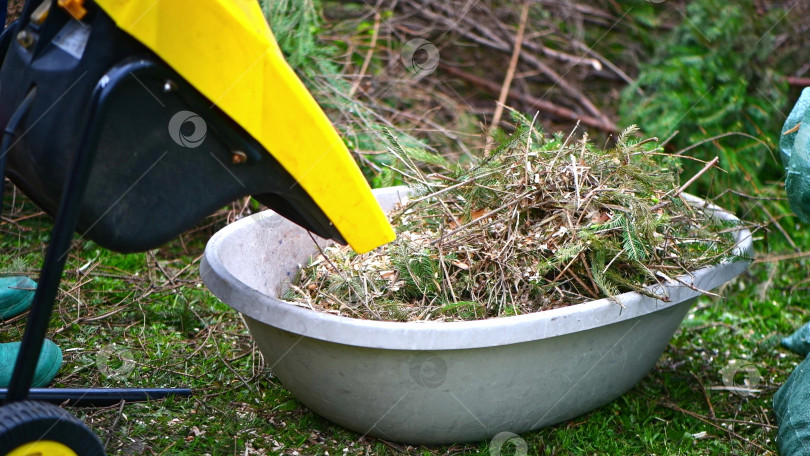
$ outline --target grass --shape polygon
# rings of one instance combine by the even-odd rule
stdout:
[[[198,276],[199,257],[209,236],[227,220],[224,212],[157,251],[126,255],[109,252],[86,240],[75,241],[50,326],[51,337],[64,351],[66,361],[54,386],[167,387],[188,386],[194,390],[194,397],[99,408],[68,408],[95,429],[110,454],[188,455],[273,454],[369,454],[394,455],[489,454],[488,443],[427,447],[410,447],[361,436],[324,420],[303,406],[272,376],[238,315],[206,291]],[[809,319],[803,304],[807,297],[805,258],[793,260],[755,263],[748,274],[720,292],[726,299],[701,299],[688,316],[657,366],[632,390],[613,403],[569,422],[523,435],[530,454],[553,455],[582,454],[676,454],[680,455],[775,454],[775,430],[771,399],[800,359],[777,346],[779,338]],[[36,274],[51,220],[19,194],[6,193],[1,245],[3,274]],[[747,360],[761,375],[754,396],[744,396],[713,387],[723,387],[722,370],[735,359]],[[19,339],[25,319],[23,315],[0,325],[0,343]],[[767,253],[764,240],[757,241],[760,256]],[[780,238],[771,238],[771,248],[780,249]],[[502,454],[512,454],[508,444]]]

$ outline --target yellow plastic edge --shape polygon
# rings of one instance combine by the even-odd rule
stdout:
[[[73,450],[61,443],[47,440],[27,443],[17,447],[5,456],[79,456]]]
[[[394,240],[395,234],[351,155],[325,114],[284,58],[256,0],[96,0],[97,4],[125,31],[157,54],[190,83],[240,125],[271,153],[312,198],[355,251],[362,253]]]

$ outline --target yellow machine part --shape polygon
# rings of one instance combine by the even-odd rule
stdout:
[[[328,118],[285,60],[256,0],[96,0],[97,4],[116,22],[117,26],[149,48],[263,145],[312,198],[346,240],[357,252],[362,253],[393,240],[395,235],[358,167]]]
[[[73,450],[59,442],[44,440],[24,444],[16,448],[6,455],[8,456],[79,456]]]

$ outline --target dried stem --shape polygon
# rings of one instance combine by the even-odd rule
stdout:
[[[654,160],[659,150],[652,140],[632,141],[636,129],[627,129],[618,136],[616,147],[605,150],[589,144],[585,133],[580,141],[570,136],[544,137],[533,128],[534,120],[511,112],[517,131],[470,168],[456,165],[439,173],[434,167],[431,174],[423,173],[412,157],[403,156],[405,148],[396,148],[403,161],[395,166],[415,186],[428,193],[398,207],[392,215],[399,239],[375,252],[356,256],[348,248],[328,247],[323,252],[328,261],[316,261],[302,271],[301,284],[291,292],[305,291],[309,296],[292,298],[340,312],[342,301],[360,299],[368,309],[350,309],[366,318],[393,320],[437,319],[448,320],[483,318],[539,311],[605,297],[617,299],[622,292],[635,291],[655,296],[644,284],[657,284],[660,276],[669,283],[710,294],[675,276],[734,256],[734,226],[715,221],[699,207],[671,204],[696,178],[712,169],[718,161],[714,159],[682,186]],[[329,255],[342,261],[328,262]]]

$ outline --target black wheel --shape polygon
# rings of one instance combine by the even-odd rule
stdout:
[[[97,436],[80,420],[63,409],[51,404],[34,401],[19,401],[0,407],[0,456],[105,456],[105,451]]]

